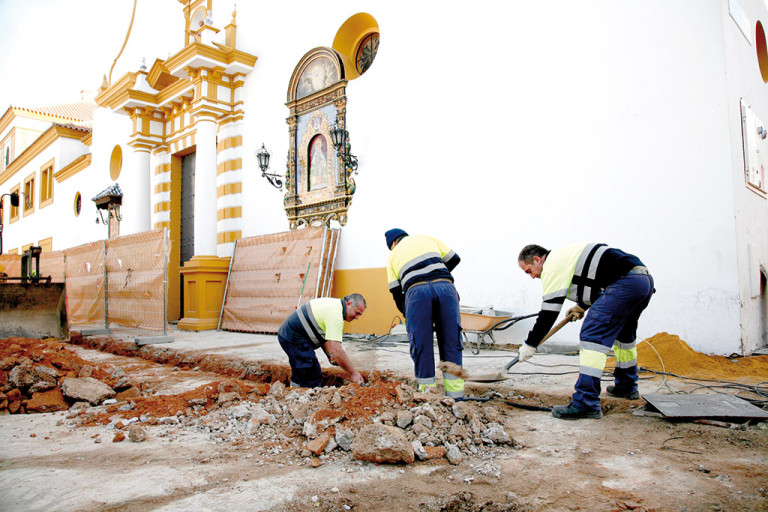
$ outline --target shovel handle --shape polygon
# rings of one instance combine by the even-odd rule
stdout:
[[[519,356],[515,356],[505,367],[505,371],[508,371],[511,367],[519,362]]]
[[[542,340],[539,344],[539,346],[560,330],[564,326],[572,321],[575,317],[574,313],[570,313],[562,320],[552,328]]]

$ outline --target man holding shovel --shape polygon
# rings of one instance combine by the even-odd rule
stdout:
[[[615,385],[607,388],[608,395],[634,400],[638,398],[636,332],[639,317],[648,304],[654,291],[654,282],[646,267],[636,256],[602,244],[586,244],[582,243],[549,251],[538,245],[529,245],[523,248],[518,258],[519,267],[532,278],[542,279],[543,301],[536,323],[519,351],[520,362],[530,359],[557,318],[566,298],[578,304],[567,313],[575,320],[583,316],[583,310],[589,310],[580,333],[580,372],[571,403],[566,406],[555,406],[552,410],[553,416],[563,419],[602,418],[600,402],[601,378],[608,354],[612,347],[617,360],[614,372]]]

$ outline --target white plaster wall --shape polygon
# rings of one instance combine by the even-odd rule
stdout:
[[[739,275],[739,296],[741,303],[741,347],[737,352],[748,354],[756,349],[766,345],[766,331],[768,324],[768,301],[764,289],[760,295],[760,265],[768,267],[768,200],[752,192],[745,183],[740,102],[741,98],[763,122],[768,124],[768,86],[762,79],[756,57],[755,26],[759,19],[762,23],[764,30],[768,27],[768,11],[764,2],[739,0],[747,19],[746,36],[728,14],[728,5],[724,6],[724,30],[728,94],[732,174],[735,208],[737,260]],[[768,163],[768,157],[763,154],[762,159]]]
[[[527,313],[538,311],[541,289],[517,268],[516,256],[522,246],[533,241],[552,248],[576,241],[602,241],[637,254],[653,270],[658,291],[639,328],[640,339],[664,331],[679,335],[698,350],[716,353],[740,352],[740,295],[738,285],[731,116],[724,49],[723,17],[728,15],[726,0],[611,2],[606,0],[586,3],[561,1],[494,3],[495,11],[457,3],[419,3],[337,2],[331,11],[303,5],[302,16],[261,6],[238,6],[238,46],[260,58],[245,83],[244,190],[256,200],[244,206],[245,236],[286,229],[281,198],[257,174],[253,153],[263,140],[273,153],[272,169],[283,173],[288,144],[286,88],[295,63],[311,48],[331,45],[337,27],[357,11],[373,14],[381,28],[381,46],[371,70],[348,86],[348,121],[353,151],[361,159],[357,190],[343,235],[337,268],[384,267],[387,255],[382,232],[392,227],[438,235],[464,258],[455,274],[463,303]],[[554,339],[576,341],[579,325],[571,325]],[[531,323],[521,324],[516,335],[523,338]]]

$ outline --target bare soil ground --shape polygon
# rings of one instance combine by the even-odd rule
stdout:
[[[765,423],[734,429],[631,415],[643,403],[606,398],[602,420],[561,421],[546,412],[525,410],[508,405],[510,396],[494,393],[488,403],[468,403],[473,415],[487,427],[494,418],[511,438],[508,442],[489,442],[480,433],[461,440],[454,427],[463,421],[451,416],[452,407],[438,399],[431,402],[436,413],[432,433],[452,427],[432,441],[456,442],[463,454],[462,461],[451,463],[445,456],[397,464],[376,464],[358,460],[341,446],[310,452],[305,418],[317,403],[343,413],[329,431],[356,430],[376,420],[391,423],[397,412],[416,409],[430,402],[412,393],[408,385],[389,375],[374,375],[370,386],[343,385],[337,375],[328,375],[329,390],[296,392],[280,388],[289,369],[278,366],[249,366],[202,356],[181,361],[158,349],[152,360],[131,356],[130,347],[101,343],[110,353],[54,341],[0,340],[0,385],[6,404],[0,423],[0,510],[29,511],[259,510],[290,511],[503,511],[564,510],[605,511],[721,511],[768,510],[768,431]],[[35,365],[56,367],[59,379],[86,374],[122,389],[115,404],[90,406],[66,400],[64,411],[22,415],[32,396],[22,392],[15,414],[9,414],[10,371],[26,356]],[[566,402],[569,396],[539,394],[527,397],[513,396],[513,402],[549,406]]]

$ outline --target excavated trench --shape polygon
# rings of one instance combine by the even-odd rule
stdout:
[[[272,384],[278,382],[288,385],[291,372],[290,367],[286,365],[261,362],[246,362],[239,359],[226,358],[208,354],[199,354],[188,352],[180,352],[160,346],[147,345],[139,346],[133,343],[95,336],[83,336],[77,332],[73,332],[69,342],[82,347],[101,351],[124,357],[140,358],[160,364],[187,370],[196,370],[215,373],[227,377],[255,382]],[[345,382],[343,371],[334,368],[323,370],[323,386],[342,386]]]

